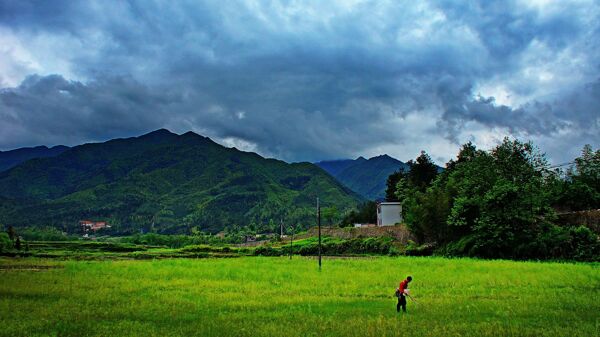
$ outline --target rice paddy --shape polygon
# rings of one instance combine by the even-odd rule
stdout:
[[[286,257],[257,257],[190,259],[75,261],[27,258],[0,258],[0,336],[586,336],[600,336],[600,269],[598,264],[548,263],[414,257],[325,258],[320,272],[315,259],[295,256],[291,261]],[[394,290],[406,275],[412,275],[411,294],[419,303],[409,302],[407,314],[396,313]]]

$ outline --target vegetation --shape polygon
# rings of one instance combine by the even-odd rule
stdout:
[[[600,260],[600,243],[598,236],[585,227],[559,227],[553,224],[555,213],[553,206],[565,199],[565,194],[576,192],[592,196],[599,191],[598,178],[600,165],[595,164],[591,149],[584,149],[584,157],[577,159],[578,167],[563,179],[559,172],[549,170],[545,159],[532,144],[505,139],[499,146],[488,152],[476,149],[471,143],[465,144],[460,151],[456,161],[449,162],[446,170],[436,176],[433,172],[433,165],[423,152],[410,172],[398,172],[399,178],[395,184],[397,198],[402,202],[405,221],[420,243],[438,247],[438,252],[445,254],[498,258],[528,259],[537,258],[592,260]],[[585,207],[598,207],[591,197]]]
[[[106,239],[113,242],[130,243],[140,245],[162,246],[170,248],[181,248],[190,245],[208,244],[215,245],[222,245],[226,243],[233,243],[238,241],[237,239],[229,238],[221,238],[208,234],[200,233],[196,235],[164,235],[152,233],[146,234],[137,234],[132,236],[115,238]]]
[[[348,256],[371,255],[400,255],[404,251],[403,247],[397,247],[392,238],[386,237],[371,237],[365,238],[343,239],[328,237],[323,237],[321,249],[322,254],[328,256]],[[305,256],[314,256],[318,255],[318,238],[313,237],[294,241],[291,245],[287,242],[282,241],[280,244],[260,246],[254,249],[254,255],[272,256],[289,255],[290,251],[294,254]]]
[[[429,156],[426,152],[422,151],[415,161],[411,160],[407,162],[407,170],[402,169],[391,174],[388,178],[386,184],[386,201],[391,201],[395,202],[400,201],[401,197],[407,188],[410,188],[416,191],[424,191],[431,183],[435,178],[438,172],[438,167],[434,164]]]
[[[313,258],[268,258],[254,257],[233,259],[178,259],[135,261],[63,261],[31,259],[0,260],[2,271],[0,314],[1,336],[339,336],[541,336],[596,336],[598,331],[599,291],[598,265],[431,258],[409,258],[325,259],[320,273]],[[419,303],[409,302],[407,315],[396,314],[394,290],[405,275],[412,275],[411,293]]]
[[[359,205],[358,210],[352,210],[343,218],[341,222],[341,226],[344,227],[352,226],[356,223],[365,224],[376,224],[377,220],[377,203],[373,201],[368,201]]]
[[[19,228],[18,234],[25,240],[30,241],[70,241],[77,240],[80,238],[78,235],[68,234],[56,228],[52,227],[43,227],[39,228],[35,227],[23,227],[25,228]]]
[[[575,159],[575,166],[568,169],[564,177],[554,175],[554,189],[552,190],[554,197],[553,204],[556,208],[576,211],[583,210],[600,208],[600,150],[593,151],[591,145],[587,145],[583,148],[581,157]]]
[[[357,204],[360,198],[314,165],[307,163],[288,164],[277,160],[263,158],[256,154],[223,147],[206,138],[190,132],[179,136],[163,129],[137,138],[119,139],[106,142],[76,146],[52,158],[33,159],[0,174],[0,222],[17,226],[50,226],[72,233],[77,231],[79,220],[107,221],[113,228],[105,234],[122,235],[142,232],[175,233],[191,233],[192,229],[215,233],[227,226],[248,226],[253,223],[267,231],[277,230],[281,218],[302,228],[315,221],[315,197],[319,196],[324,207],[335,207],[342,214]]]
[[[0,232],[0,253],[3,252],[11,250],[14,246],[13,241],[9,238],[8,234],[4,232]]]
[[[176,258],[224,257],[213,253],[227,253],[225,257],[235,257],[256,255],[271,256],[289,255],[290,251],[295,255],[313,256],[318,255],[318,240],[314,237],[296,240],[290,245],[289,239],[272,238],[255,247],[249,247],[231,244],[228,239],[209,235],[163,235],[153,234],[137,235],[129,237],[103,237],[96,240],[54,241],[24,241],[25,249],[17,249],[14,242],[8,238],[7,233],[1,233],[0,238],[0,255],[15,257],[34,257],[95,260],[118,259]],[[349,239],[341,239],[329,237],[322,237],[322,254],[333,256],[392,255],[400,255],[405,253],[405,247],[401,247],[390,237],[373,237]]]

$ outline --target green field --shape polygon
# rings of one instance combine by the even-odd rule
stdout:
[[[100,261],[60,261],[44,259],[0,259],[0,335],[5,336],[584,336],[600,336],[600,265],[594,264],[548,263],[405,257],[392,258],[324,259],[322,272],[318,271],[315,258],[242,257],[225,259],[184,259]],[[409,303],[408,314],[396,314],[393,293],[399,281],[409,273],[415,278],[410,289],[419,304]]]

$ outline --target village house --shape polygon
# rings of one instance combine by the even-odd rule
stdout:
[[[112,227],[105,222],[103,221],[96,222],[88,220],[83,220],[79,222],[79,223],[84,232],[94,231],[92,232],[94,232],[100,229]]]
[[[402,206],[400,202],[382,202],[377,204],[377,226],[392,226],[399,223],[403,222],[402,215]]]

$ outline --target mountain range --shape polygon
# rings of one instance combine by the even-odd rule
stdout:
[[[343,184],[366,199],[373,200],[380,200],[384,199],[387,179],[389,175],[401,169],[409,170],[409,165],[387,155],[381,155],[367,159],[360,157],[354,160],[348,159],[325,161],[321,161],[314,164],[325,170]]]
[[[257,154],[224,147],[207,138],[191,132],[180,135],[162,129],[137,137],[116,139],[101,143],[91,143],[67,148],[57,155],[41,157],[25,161],[0,173],[0,224],[20,226],[55,226],[70,229],[76,228],[80,220],[108,221],[116,231],[125,233],[151,229],[164,233],[185,233],[193,227],[210,232],[218,232],[226,226],[277,223],[281,220],[307,227],[315,222],[315,201],[318,196],[323,207],[334,207],[341,213],[353,208],[362,200],[360,196],[341,184],[323,170],[310,163],[288,163],[278,160],[264,158]]]
[[[54,157],[69,149],[69,147],[60,145],[49,148],[46,146],[28,147],[7,151],[0,151],[0,172],[4,171],[20,164],[21,163],[31,159],[38,158]]]

